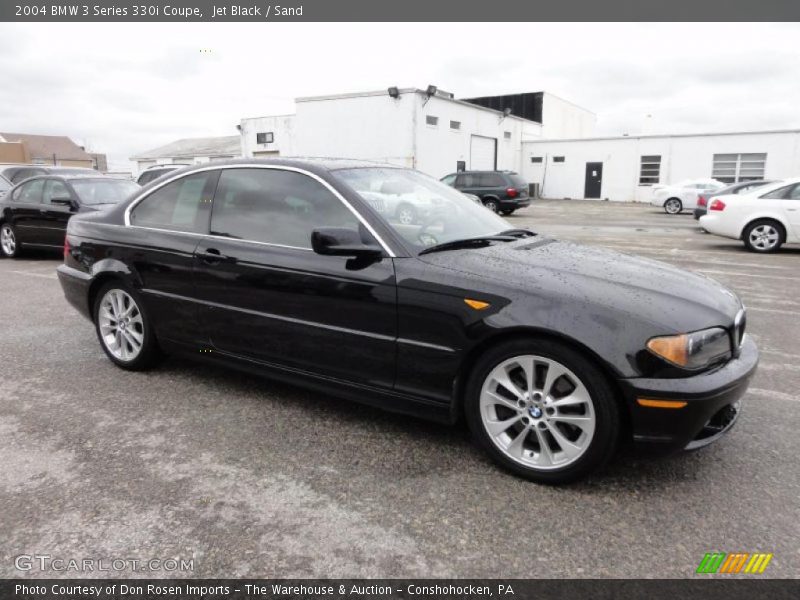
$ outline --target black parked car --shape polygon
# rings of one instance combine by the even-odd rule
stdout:
[[[485,206],[494,212],[498,212],[506,216],[512,214],[515,210],[528,206],[531,201],[528,190],[528,185],[524,178],[512,171],[466,171],[447,175],[441,179],[442,182],[463,192],[475,195],[481,199]]]
[[[609,459],[621,438],[664,451],[701,447],[720,437],[736,421],[740,399],[758,362],[754,341],[744,335],[744,310],[738,297],[713,281],[657,262],[550,239],[523,229],[511,229],[503,219],[448,187],[416,171],[355,161],[253,159],[202,165],[162,179],[107,212],[80,215],[70,220],[59,278],[68,301],[93,322],[102,348],[114,364],[133,371],[152,367],[163,351],[213,361],[300,384],[318,391],[321,403],[335,395],[452,424],[464,414],[477,441],[502,465],[523,476],[543,482],[567,482],[595,470]],[[420,223],[402,223],[394,213],[374,208],[374,194],[389,181],[407,186],[406,201],[437,205]]]
[[[693,212],[694,217],[697,221],[702,216],[707,214],[709,201],[714,197],[725,195],[734,195],[747,194],[760,187],[776,181],[757,180],[755,181],[745,181],[732,184],[724,188],[711,192],[704,192],[698,196],[697,205]]]
[[[48,176],[31,177],[14,187],[0,199],[0,252],[7,258],[17,257],[24,247],[63,248],[67,222],[74,214],[81,212],[95,212],[127,198],[141,187],[134,182],[98,176],[88,177],[84,175],[60,176]]]

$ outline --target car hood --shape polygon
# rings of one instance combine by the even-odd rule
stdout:
[[[729,326],[742,306],[737,296],[715,280],[653,260],[600,248],[542,237],[534,240],[495,244],[489,247],[433,253],[420,257],[423,261],[487,281],[501,282],[505,285],[533,295],[547,298],[560,297],[588,305],[602,304],[640,319],[645,318],[651,322],[678,332],[692,331],[718,325]]]

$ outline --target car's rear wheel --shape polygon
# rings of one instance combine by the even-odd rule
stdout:
[[[785,232],[781,224],[776,221],[768,219],[764,219],[753,222],[746,227],[743,236],[743,241],[747,249],[754,252],[764,253],[768,253],[777,251],[785,241]]]
[[[499,210],[499,205],[497,200],[492,198],[488,198],[483,201],[485,207],[493,212],[497,213]]]
[[[664,209],[666,213],[671,215],[678,214],[682,211],[683,206],[681,200],[677,198],[669,198],[664,204]]]
[[[3,223],[0,227],[0,251],[4,257],[11,258],[18,256],[21,248],[16,233],[15,229],[10,223]]]
[[[94,308],[94,318],[98,338],[106,354],[116,365],[129,370],[144,370],[154,365],[161,355],[149,317],[137,293],[121,281],[113,281],[104,285],[98,292]]]
[[[465,402],[465,411],[470,428],[477,442],[500,464],[518,475],[542,483],[566,483],[582,477],[602,467],[614,453],[619,435],[620,414],[613,392],[604,375],[595,365],[569,346],[548,339],[529,338],[515,340],[492,348],[478,360],[467,384]]]

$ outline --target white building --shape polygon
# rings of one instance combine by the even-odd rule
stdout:
[[[131,157],[130,160],[137,163],[137,172],[158,164],[172,164],[187,165],[202,164],[217,160],[224,160],[241,156],[240,136],[231,136],[181,139],[166,145],[143,152]]]
[[[653,135],[593,138],[551,139],[527,140],[523,142],[523,164],[521,172],[529,181],[538,184],[542,197],[563,198],[601,198],[616,201],[632,201],[649,202],[652,184],[661,183],[676,183],[685,179],[712,177],[730,183],[746,180],[788,178],[800,175],[800,130],[669,135]]]
[[[241,119],[241,152],[244,157],[273,156],[307,156],[370,159],[416,168],[438,178],[460,169],[478,170],[505,169],[521,171],[524,143],[546,135],[555,137],[586,136],[593,134],[596,118],[594,114],[580,107],[543,92],[467,100],[458,100],[447,92],[406,88],[391,94],[386,90],[371,92],[300,98],[296,99],[296,114]],[[498,110],[492,104],[505,107]]]

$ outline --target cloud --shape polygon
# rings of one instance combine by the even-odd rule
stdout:
[[[432,84],[463,97],[546,90],[597,112],[599,134],[638,133],[645,125],[662,132],[716,131],[800,127],[800,112],[795,109],[800,90],[799,24],[574,24],[514,23],[492,24],[508,43],[499,43],[495,33],[488,37],[485,24],[273,23],[115,24],[0,24],[0,130],[63,134],[108,154],[115,168],[130,168],[129,155],[184,137],[233,134],[241,117],[292,112],[294,97]]]

